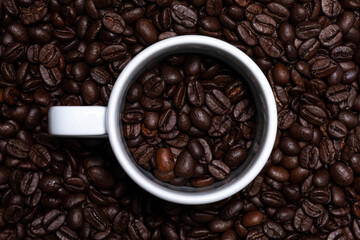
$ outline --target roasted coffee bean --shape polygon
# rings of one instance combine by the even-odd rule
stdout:
[[[267,55],[268,54],[270,57],[275,58],[279,58],[283,56],[284,54],[284,47],[282,43],[279,39],[273,37],[269,37],[261,36],[259,39],[259,43],[261,47]]]
[[[236,28],[236,32],[239,37],[248,45],[250,46],[254,46],[258,44],[258,37],[257,33],[253,30],[249,22],[247,21],[243,21],[239,23],[238,23]]]
[[[111,174],[110,174],[109,170],[105,169],[101,167],[93,166],[95,167],[91,167],[86,170],[89,178],[90,183],[91,183],[95,186],[101,189],[111,189],[114,185],[115,181]]]
[[[253,28],[261,34],[270,35],[274,32],[276,27],[276,23],[274,19],[269,16],[265,14],[258,14],[260,15],[255,15],[255,16],[252,20],[251,24]]]
[[[331,86],[326,90],[325,94],[327,100],[333,103],[338,103],[347,100],[347,97],[348,99],[350,93],[349,92],[345,85],[339,84]]]
[[[224,161],[232,170],[236,168],[247,158],[247,154],[246,149],[240,146],[234,146],[227,152],[225,156]]]
[[[45,230],[49,232],[53,232],[57,230],[61,227],[64,222],[66,217],[64,213],[59,210],[52,210],[46,214],[43,219],[43,225]]]
[[[103,17],[102,21],[105,28],[111,32],[115,33],[116,34],[121,34],[124,32],[125,26],[125,22],[121,16],[115,13],[112,13],[110,12],[106,14]]]
[[[208,166],[209,171],[213,177],[214,176],[217,179],[222,180],[228,177],[231,171],[229,167],[223,162],[219,160],[213,160]]]
[[[340,30],[339,26],[335,24],[331,24],[322,29],[319,35],[319,39],[322,45],[326,47],[328,47],[337,44],[341,39],[343,35],[341,31]]]
[[[264,214],[260,211],[249,211],[251,212],[247,212],[243,217],[243,218],[242,222],[243,226],[248,227],[252,227],[261,224],[264,220]]]
[[[30,147],[29,155],[30,159],[33,163],[39,167],[43,168],[49,166],[51,163],[51,156],[47,148],[39,144],[34,144],[34,145]]]
[[[271,191],[266,191],[262,193],[260,198],[261,202],[267,206],[272,207],[280,207],[284,205],[285,203],[284,196],[279,192],[273,191],[269,190]]]
[[[159,148],[156,152],[156,164],[159,171],[167,173],[173,170],[175,166],[175,164],[170,148]]]
[[[327,129],[328,132],[331,137],[337,139],[342,138],[346,136],[348,131],[347,128],[344,123],[341,122],[337,120],[333,120],[328,124]]]
[[[85,206],[84,211],[84,216],[86,221],[93,227],[99,231],[103,231],[107,228],[108,224],[108,220],[107,217],[101,208],[100,208],[94,204],[89,204]]]
[[[299,208],[296,212],[295,216],[294,217],[293,222],[295,229],[296,229],[301,232],[305,232],[309,230],[311,227],[313,223],[313,219],[310,217],[305,215],[305,214],[301,208]]]
[[[165,132],[169,132],[173,130],[177,123],[177,118],[175,110],[169,109],[168,110],[164,112],[160,115],[158,123],[159,129],[160,131]]]
[[[7,143],[5,147],[6,152],[12,157],[23,159],[27,158],[29,155],[29,146],[24,141],[17,139],[10,139]]]
[[[205,95],[205,101],[210,110],[217,114],[222,115],[228,112],[230,109],[231,104],[229,99],[220,91],[215,89],[214,89]]]
[[[190,28],[193,27],[197,24],[198,18],[197,14],[191,9],[189,8],[184,5],[178,4],[174,4],[171,9],[171,15],[173,20],[174,18],[174,21],[186,28]]]
[[[150,239],[150,233],[146,227],[140,220],[136,219],[133,220],[132,219],[128,225],[129,236],[130,234],[131,238],[132,239]]]
[[[196,107],[200,107],[204,103],[205,99],[204,91],[202,86],[199,82],[195,80],[196,81],[189,81],[189,83],[187,85],[187,96],[189,101],[192,105]]]
[[[29,172],[25,174],[21,180],[20,187],[20,191],[25,195],[30,195],[34,193],[37,188],[39,184],[40,177],[38,173],[37,172],[33,173],[34,172]]]
[[[212,123],[210,129],[208,130],[208,134],[211,136],[216,137],[220,137],[224,135],[230,131],[232,123],[231,117],[228,115],[223,115],[221,116],[216,116],[212,119]]]
[[[353,181],[353,171],[350,167],[345,164],[341,162],[337,162],[333,164],[332,164],[329,169],[329,173],[332,180],[338,185],[342,187],[344,187],[350,185]]]
[[[62,239],[77,239],[79,238],[77,233],[69,228],[70,227],[65,226],[61,226],[59,230],[55,233],[57,238]]]
[[[175,166],[175,174],[180,177],[189,178],[194,174],[196,165],[196,161],[192,156],[188,150],[183,150],[177,158],[177,160]]]

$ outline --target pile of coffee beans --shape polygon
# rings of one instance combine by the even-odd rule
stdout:
[[[360,48],[360,2],[356,0],[191,0],[185,1],[151,0],[1,0],[0,7],[0,239],[128,239],[132,240],[145,239],[284,239],[289,240],[360,239],[360,128],[359,123],[360,103],[359,80]],[[163,39],[182,34],[199,34],[220,38],[241,49],[255,61],[267,76],[277,102],[279,125],[276,143],[266,166],[250,185],[233,196],[213,204],[197,206],[184,206],[162,201],[144,192],[129,179],[119,166],[106,140],[59,139],[47,135],[47,111],[53,105],[106,105],[116,78],[129,61],[145,47]]]
[[[123,133],[135,161],[145,169],[151,171],[158,180],[175,185],[187,185],[195,187],[202,187],[211,185],[214,181],[223,180],[247,158],[247,153],[252,143],[256,131],[255,114],[255,104],[250,95],[247,85],[235,71],[207,57],[192,54],[187,56],[183,55],[175,55],[143,73],[137,81],[130,86],[126,96],[126,102],[122,115]]]

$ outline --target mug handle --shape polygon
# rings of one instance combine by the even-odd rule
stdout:
[[[54,136],[73,137],[84,137],[88,138],[90,137],[99,138],[107,136],[106,117],[107,113],[107,107],[99,106],[54,106],[49,109],[48,116],[48,128],[49,134]]]

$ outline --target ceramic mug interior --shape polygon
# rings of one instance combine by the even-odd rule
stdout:
[[[152,194],[167,201],[184,204],[204,204],[218,201],[230,196],[241,190],[257,176],[265,164],[272,150],[276,135],[277,127],[277,111],[273,94],[266,78],[257,65],[243,52],[226,42],[213,38],[202,36],[190,35],[170,38],[152,45],[141,52],[126,66],[118,78],[112,91],[108,106],[107,119],[107,130],[111,145],[120,164],[126,173],[140,186]],[[169,55],[195,53],[209,56],[219,60],[229,65],[247,82],[256,105],[256,134],[246,160],[223,181],[216,182],[210,186],[199,188],[183,186],[174,186],[157,180],[152,174],[136,164],[132,158],[123,136],[121,113],[125,103],[127,90],[134,81],[145,71]]]

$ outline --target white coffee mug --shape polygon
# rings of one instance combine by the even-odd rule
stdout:
[[[270,156],[276,138],[277,126],[277,111],[274,97],[270,86],[266,78],[258,66],[244,53],[232,45],[220,40],[205,36],[189,35],[187,36],[179,36],[160,41],[146,48],[132,59],[120,74],[112,90],[109,102],[107,107],[97,106],[56,106],[50,108],[48,116],[48,126],[50,134],[56,136],[79,137],[108,137],[115,155],[121,166],[131,179],[144,189],[154,195],[165,200],[182,204],[204,204],[218,201],[226,198],[238,192],[250,183],[260,172]],[[136,80],[143,71],[154,65],[167,56],[182,53],[193,53],[207,55],[218,59],[232,67],[237,71],[248,84],[253,98],[256,104],[256,134],[246,160],[241,166],[232,172],[228,178],[206,187],[199,188],[183,186],[174,186],[157,180],[152,174],[136,164],[129,151],[122,133],[121,115],[126,99],[126,93],[132,82]]]

